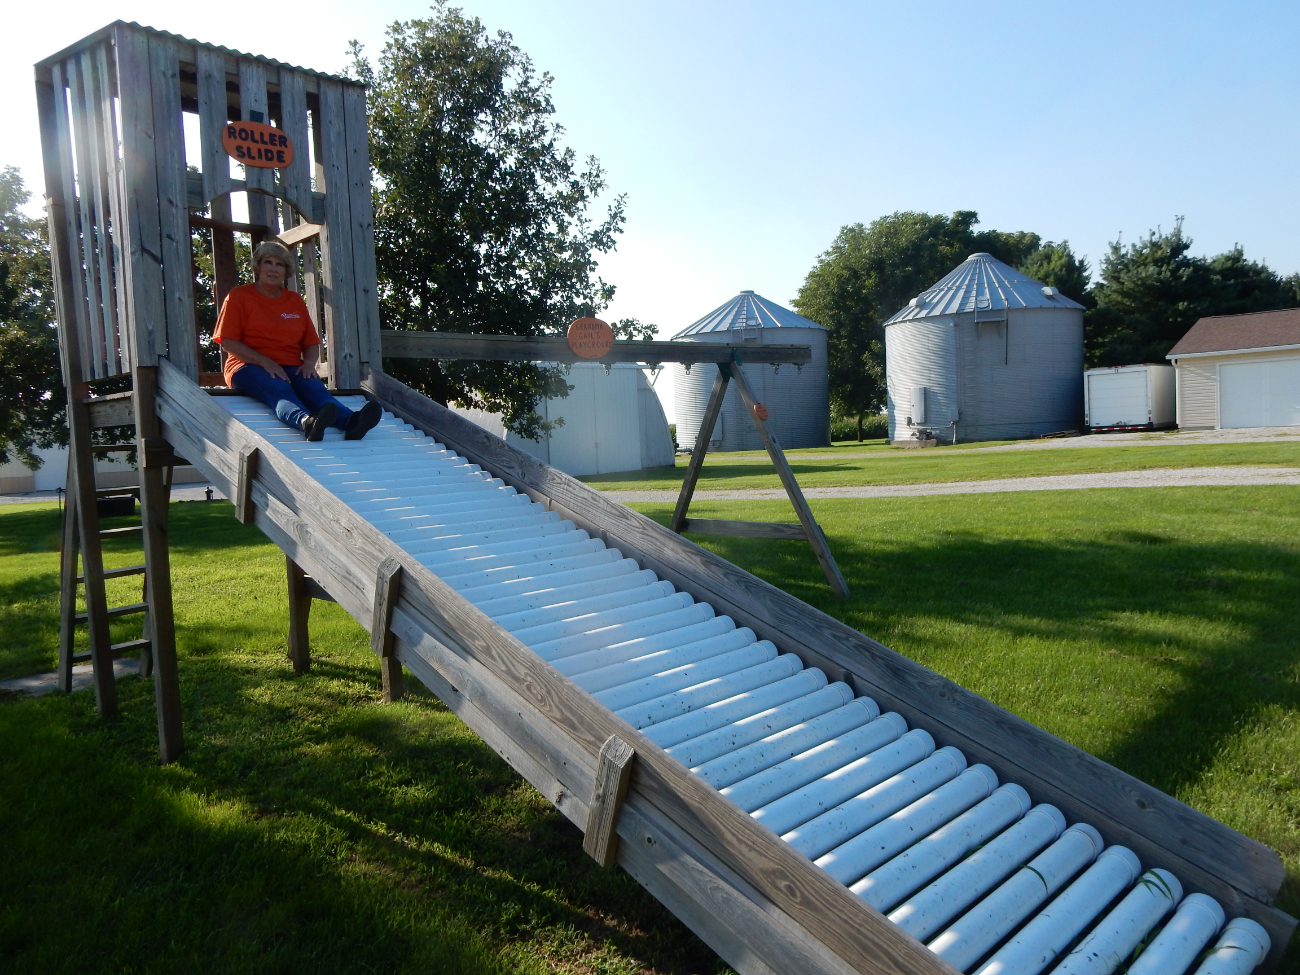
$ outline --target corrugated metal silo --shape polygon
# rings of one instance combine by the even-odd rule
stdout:
[[[1082,416],[1083,306],[985,253],[976,253],[885,322],[889,439],[902,439],[927,433],[948,442],[1025,438],[1080,426]]]
[[[672,340],[763,345],[810,345],[812,360],[800,368],[790,365],[775,367],[769,364],[745,363],[744,370],[758,400],[769,408],[768,426],[784,449],[829,445],[829,408],[827,330],[818,324],[749,291],[744,292],[674,336]],[[696,365],[688,372],[683,365],[673,365],[677,420],[677,438],[680,448],[693,450],[717,370],[710,364]],[[763,449],[762,441],[734,385],[727,390],[721,415],[711,437],[711,449],[728,451]]]

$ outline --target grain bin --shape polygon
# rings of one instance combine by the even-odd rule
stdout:
[[[930,435],[942,442],[1027,438],[1081,426],[1083,407],[1083,306],[985,253],[975,253],[926,292],[922,292],[885,323],[889,432],[891,441]]]
[[[829,410],[827,332],[822,326],[750,291],[745,291],[674,336],[672,340],[757,345],[810,345],[811,361],[801,367],[745,362],[744,370],[758,400],[769,408],[768,426],[784,449],[829,445]],[[697,364],[688,371],[681,363],[673,366],[679,447],[693,449],[717,371],[712,364]],[[762,441],[734,385],[728,388],[721,414],[710,439],[710,449],[727,451],[763,449]]]

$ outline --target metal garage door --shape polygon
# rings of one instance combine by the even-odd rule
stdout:
[[[1268,426],[1300,425],[1300,357],[1221,364],[1219,368],[1219,428],[1234,428]]]

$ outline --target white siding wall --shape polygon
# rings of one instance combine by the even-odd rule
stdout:
[[[1177,377],[1177,426],[1182,430],[1212,429],[1217,427],[1217,362],[1224,361],[1222,357],[1179,359],[1175,365]]]

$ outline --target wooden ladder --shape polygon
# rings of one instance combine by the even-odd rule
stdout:
[[[97,711],[104,716],[117,714],[118,704],[113,661],[134,652],[139,654],[141,676],[154,678],[161,758],[165,763],[178,757],[183,748],[167,532],[168,510],[173,467],[183,463],[161,437],[154,406],[156,395],[156,369],[139,367],[134,372],[132,394],[93,398],[87,383],[76,383],[70,390],[68,409],[70,438],[60,561],[60,628],[58,672],[60,689],[71,692],[74,665],[89,661],[92,666]],[[95,455],[135,449],[140,478],[136,488],[99,490],[95,482]],[[97,500],[103,495],[133,493],[141,503],[141,524],[111,529],[100,528]],[[142,563],[108,570],[103,566],[102,541],[132,535],[142,538]],[[142,576],[141,601],[110,608],[106,594],[106,579]],[[144,613],[143,637],[115,644],[110,641],[109,620]],[[90,441],[93,427],[127,425],[134,421],[136,442],[96,446]],[[89,651],[75,653],[76,626],[84,624],[88,629]],[[85,612],[77,612],[78,586],[84,590]],[[123,415],[126,406],[132,407],[129,417]]]

